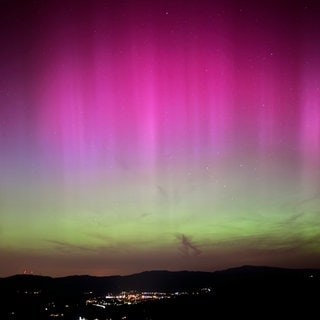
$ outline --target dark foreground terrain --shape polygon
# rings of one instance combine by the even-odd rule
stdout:
[[[320,270],[300,269],[287,269],[246,266],[223,271],[211,272],[179,272],[157,271],[145,272],[129,276],[96,277],[84,276],[76,276],[61,278],[56,278],[28,275],[19,275],[0,279],[1,300],[0,307],[0,319],[41,319],[104,320],[137,319],[141,320],[152,319],[236,319],[240,318],[261,319],[289,319],[293,317],[303,319],[315,319],[319,318],[320,286]]]

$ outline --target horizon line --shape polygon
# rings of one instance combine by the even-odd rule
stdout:
[[[4,279],[19,276],[24,276],[45,277],[55,279],[61,278],[76,277],[90,277],[94,278],[117,277],[127,277],[141,274],[146,273],[157,272],[180,273],[184,272],[195,273],[211,273],[220,272],[244,268],[260,268],[271,269],[294,270],[319,270],[320,272],[320,268],[300,267],[281,267],[277,266],[259,265],[252,265],[246,264],[244,265],[236,266],[227,268],[210,271],[196,270],[186,270],[188,269],[180,270],[156,269],[140,271],[141,272],[135,272],[128,274],[120,274],[102,275],[80,274],[73,274],[58,276],[45,275],[32,272],[32,271],[28,272],[18,273],[6,276],[0,276],[0,279]]]

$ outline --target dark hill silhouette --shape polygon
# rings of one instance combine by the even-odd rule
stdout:
[[[62,291],[65,293],[81,293],[91,291],[103,294],[107,292],[118,292],[126,290],[148,291],[153,290],[170,292],[177,291],[188,291],[210,286],[235,286],[246,283],[246,287],[250,286],[265,285],[275,285],[278,287],[282,285],[290,285],[290,283],[301,284],[319,283],[320,277],[320,270],[316,269],[289,269],[268,267],[248,266],[242,266],[225,270],[212,272],[180,271],[147,271],[135,274],[123,276],[99,276],[79,275],[55,278],[46,276],[32,275],[16,275],[4,278],[0,278],[0,287],[8,291],[25,290]]]
[[[107,292],[117,292],[133,290],[140,291],[150,291],[152,290],[170,292],[175,291],[183,291],[195,289],[207,286],[213,284],[216,277],[214,272],[202,272],[182,271],[178,272],[162,271],[147,271],[141,273],[124,276],[112,276],[98,277],[85,275],[83,276],[70,276],[58,278],[46,277],[31,275],[17,275],[6,278],[0,278],[0,286],[9,291],[14,291],[18,290],[25,291],[34,291],[39,290],[49,292],[58,292],[62,291],[62,294],[73,294],[87,292],[93,292],[99,294],[104,294]]]
[[[208,314],[221,316],[213,318],[224,319],[244,316],[257,319],[262,317],[277,318],[281,317],[288,318],[303,313],[303,319],[309,319],[314,312],[318,312],[318,303],[320,288],[320,269],[288,269],[268,267],[244,266],[220,271],[208,272],[180,271],[176,272],[166,271],[150,271],[124,276],[115,276],[97,277],[85,275],[55,278],[35,275],[17,275],[5,278],[0,278],[1,299],[0,318],[5,319],[13,308],[18,308],[22,310],[21,319],[26,315],[34,319],[46,319],[36,310],[41,310],[42,306],[51,301],[55,301],[57,305],[83,305],[88,297],[103,296],[109,293],[117,293],[130,290],[171,292],[182,291],[192,292],[205,287],[213,288],[209,296],[195,296],[191,294],[174,300],[154,302],[145,306],[140,310],[138,305],[133,310],[141,315],[130,319],[142,319],[141,312],[147,312],[153,320],[158,319],[206,319]],[[75,319],[73,314],[69,319]]]

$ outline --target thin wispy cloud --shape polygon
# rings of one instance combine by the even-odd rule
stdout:
[[[179,246],[178,249],[183,255],[188,256],[197,256],[201,254],[202,252],[194,242],[192,242],[191,238],[183,234],[179,234],[175,236],[179,242]]]
[[[47,240],[45,241],[53,245],[56,250],[61,252],[64,253],[72,253],[82,251],[82,252],[86,252],[91,251],[91,249],[87,247],[78,245],[75,245],[67,242],[55,240]]]

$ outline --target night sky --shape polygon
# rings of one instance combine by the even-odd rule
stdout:
[[[0,0],[0,277],[25,272],[55,276],[78,274],[102,275],[125,274],[155,269],[212,271],[247,264],[286,267],[320,267],[320,3],[316,1],[229,1],[177,0],[133,1],[110,0],[102,1]]]

